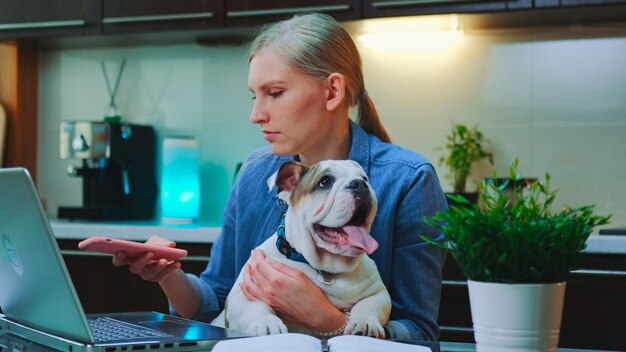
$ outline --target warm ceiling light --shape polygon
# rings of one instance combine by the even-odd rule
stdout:
[[[463,31],[429,31],[427,32],[409,32],[387,33],[371,33],[358,36],[357,40],[367,47],[379,48],[398,49],[425,51],[438,51],[443,50],[449,47],[463,35]]]
[[[425,16],[425,18],[419,18],[379,21],[366,21],[362,26],[360,32],[362,33],[356,35],[358,41],[367,47],[421,51],[441,51],[451,46],[463,36],[463,31],[459,29],[458,19],[456,15],[451,15],[447,16]]]

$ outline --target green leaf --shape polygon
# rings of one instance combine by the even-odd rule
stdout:
[[[450,134],[446,136],[448,142],[445,147],[449,154],[441,157],[439,164],[448,166],[451,172],[445,175],[452,180],[454,184],[454,189],[456,193],[464,192],[467,178],[470,173],[472,165],[481,160],[487,158],[492,165],[493,163],[493,153],[483,150],[483,143],[488,141],[484,137],[482,132],[479,131],[477,126],[470,128],[462,124],[454,124]]]
[[[423,240],[437,246],[449,250],[461,269],[468,278],[481,281],[515,283],[541,283],[560,282],[566,280],[570,271],[578,265],[588,237],[595,227],[609,222],[611,216],[594,215],[594,205],[587,205],[579,207],[565,207],[559,211],[551,211],[551,206],[555,200],[557,193],[549,190],[550,174],[546,174],[546,182],[537,181],[529,188],[516,185],[512,191],[485,181],[481,182],[478,187],[481,204],[471,204],[463,197],[456,195],[447,196],[458,204],[423,220],[430,226],[441,229],[444,235],[443,243],[422,235]],[[513,180],[521,179],[521,175],[517,172],[518,160],[516,159],[508,172]],[[498,176],[494,172],[494,180]]]

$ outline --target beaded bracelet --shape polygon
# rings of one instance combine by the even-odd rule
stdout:
[[[346,317],[345,322],[342,326],[334,330],[325,332],[316,332],[314,333],[318,338],[325,339],[325,340],[331,338],[335,336],[341,335],[343,334],[346,327],[350,318],[350,311],[344,311],[345,317]]]

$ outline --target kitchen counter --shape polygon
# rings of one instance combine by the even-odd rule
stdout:
[[[51,220],[51,226],[56,238],[66,240],[82,240],[94,236],[98,236],[144,242],[152,236],[159,236],[176,242],[187,243],[213,243],[220,233],[221,227],[196,226],[192,225],[163,225],[150,222],[133,222],[111,223],[89,222],[74,222],[58,220]]]
[[[155,235],[169,239],[176,242],[187,243],[213,243],[221,231],[221,227],[199,226],[174,226],[162,225],[151,222],[102,223],[96,222],[73,222],[58,220],[52,220],[51,225],[57,239],[66,239],[81,240],[93,236],[99,236],[138,241],[145,241],[150,237]],[[595,233],[588,238],[586,252],[600,254],[626,254],[626,236],[620,235],[599,235]]]
[[[626,254],[626,235],[598,235],[596,232],[589,237],[587,241],[587,247],[585,252],[589,253],[602,254]]]

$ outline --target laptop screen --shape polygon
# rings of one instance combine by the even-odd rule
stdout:
[[[28,172],[22,168],[0,169],[0,246],[0,306],[7,317],[27,326],[56,335],[88,343],[94,340],[87,323],[85,315],[62,258],[52,231],[49,225],[37,193]]]

